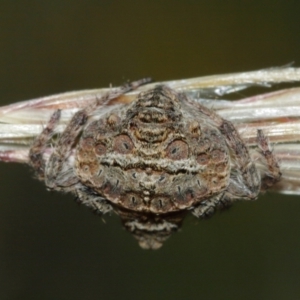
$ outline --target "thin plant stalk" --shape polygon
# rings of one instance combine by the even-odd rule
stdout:
[[[266,165],[257,148],[256,138],[258,129],[262,129],[264,133],[268,137],[280,166],[282,178],[272,189],[277,192],[291,194],[300,194],[300,87],[296,87],[274,91],[232,101],[223,99],[229,94],[239,92],[247,88],[254,86],[270,87],[285,82],[300,82],[300,68],[284,67],[249,72],[221,75],[217,75],[187,79],[152,83],[144,86],[117,99],[113,100],[105,106],[100,108],[94,113],[93,118],[103,115],[113,108],[132,102],[139,92],[153,87],[159,84],[165,84],[208,107],[213,109],[220,115],[233,123],[249,147],[252,158],[263,175],[266,170]],[[39,135],[53,112],[59,108],[62,112],[60,124],[57,128],[57,133],[61,133],[73,114],[111,89],[112,88],[102,88],[64,93],[16,103],[6,106],[0,107],[0,161],[9,162],[28,163],[28,155],[31,143],[35,137]],[[45,154],[45,159],[50,156],[53,148],[49,147]]]

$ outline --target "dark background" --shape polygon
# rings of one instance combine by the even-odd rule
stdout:
[[[106,224],[84,207],[76,205],[70,195],[47,192],[43,184],[33,179],[32,173],[27,166],[1,163],[0,168],[0,299],[235,299],[300,299],[300,197],[269,194],[260,197],[259,201],[248,203],[238,203],[230,211],[217,215],[208,221],[198,221],[192,217],[186,220],[181,232],[172,236],[158,252],[141,250],[131,236],[122,229],[116,216],[106,217]],[[0,0],[0,97],[1,105],[32,98],[66,91],[117,85],[127,80],[150,76],[158,80],[178,79],[213,74],[245,71],[283,65],[294,61],[296,66],[300,66],[300,1],[82,1],[53,0],[49,1],[34,1]]]

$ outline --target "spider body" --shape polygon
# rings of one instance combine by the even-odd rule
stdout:
[[[186,212],[190,211],[199,218],[211,215],[216,208],[226,206],[238,199],[254,200],[260,192],[261,179],[245,145],[232,123],[223,119],[213,111],[189,99],[183,94],[162,85],[141,93],[137,97],[132,103],[119,106],[97,118],[97,109],[146,81],[142,80],[109,93],[75,114],[55,144],[54,149],[48,161],[43,160],[43,154],[52,137],[61,113],[56,111],[43,131],[33,144],[30,153],[30,160],[38,175],[50,189],[69,191],[75,193],[79,201],[101,213],[113,210],[119,214],[126,228],[134,234],[143,248],[159,248],[167,237],[178,228]],[[261,132],[258,142],[264,152],[268,152],[272,162],[272,156],[265,138]]]
[[[97,193],[116,205],[129,210],[159,214],[168,213],[191,208],[202,201],[224,191],[228,185],[230,174],[230,156],[226,143],[219,130],[209,123],[208,118],[178,98],[171,90],[164,86],[160,86],[139,95],[136,101],[117,111],[113,111],[88,125],[84,131],[77,147],[76,156],[75,172],[81,183],[91,188]]]

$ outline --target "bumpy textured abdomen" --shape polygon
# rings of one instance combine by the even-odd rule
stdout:
[[[193,111],[183,103],[167,87],[158,87],[149,92],[140,94],[136,102],[130,105],[120,114],[115,110],[100,120],[95,121],[86,128],[77,146],[76,161],[76,172],[82,183],[91,188],[97,193],[116,205],[129,210],[159,214],[172,212],[187,209],[216,194],[221,192],[227,187],[230,173],[230,157],[224,140],[218,130],[207,123],[205,117]]]

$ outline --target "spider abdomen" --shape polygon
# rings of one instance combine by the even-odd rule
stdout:
[[[76,156],[76,172],[81,182],[115,205],[127,209],[139,212],[162,214],[189,209],[197,205],[202,201],[223,191],[228,185],[230,173],[230,163],[229,152],[224,139],[216,128],[209,123],[203,114],[193,110],[178,98],[169,88],[161,86],[140,95],[134,103],[130,104],[118,114],[118,118],[112,117],[118,112],[111,112],[97,121],[93,121],[84,131],[77,147]]]

